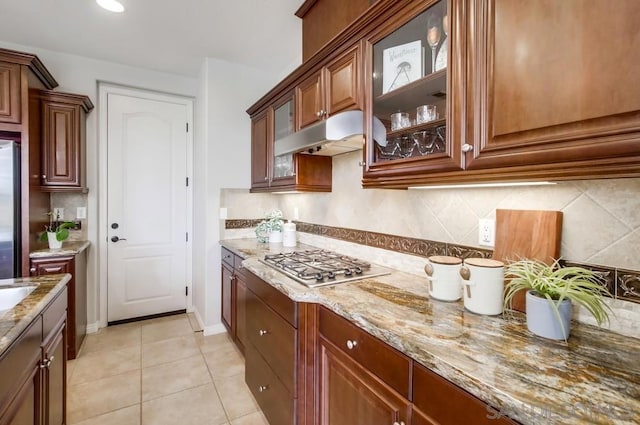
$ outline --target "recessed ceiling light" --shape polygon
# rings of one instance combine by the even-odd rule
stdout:
[[[124,7],[119,1],[115,0],[96,0],[97,4],[101,6],[103,8],[109,11],[119,13],[124,12],[125,8]]]

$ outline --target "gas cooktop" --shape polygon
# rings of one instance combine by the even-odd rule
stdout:
[[[389,274],[390,270],[363,261],[358,259],[327,250],[317,249],[265,255],[260,261],[283,273],[297,281],[311,288],[341,283]]]

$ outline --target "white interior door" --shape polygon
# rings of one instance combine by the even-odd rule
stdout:
[[[108,322],[185,309],[187,300],[185,291],[187,280],[187,130],[188,114],[187,105],[145,97],[107,93],[107,146],[108,156],[107,177],[108,275]]]

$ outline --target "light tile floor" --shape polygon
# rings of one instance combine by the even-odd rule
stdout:
[[[244,381],[244,359],[226,334],[205,337],[198,331],[196,322],[191,315],[183,314],[105,328],[94,334],[87,335],[77,359],[68,362],[67,373],[67,424],[74,425],[268,425]]]

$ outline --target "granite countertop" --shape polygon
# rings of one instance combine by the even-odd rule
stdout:
[[[254,239],[222,240],[222,245],[244,258],[243,266],[294,300],[321,304],[392,346],[416,361],[496,408],[490,415],[504,414],[525,424],[640,424],[640,340],[624,336],[588,325],[574,323],[568,343],[543,339],[527,332],[524,315],[515,312],[512,318],[481,316],[464,310],[462,301],[451,303],[430,300],[426,289],[426,278],[402,272],[333,286],[309,289],[257,260],[267,252],[283,252],[281,247],[258,244]],[[299,249],[312,247],[300,245]]]
[[[75,255],[87,249],[90,245],[90,241],[64,241],[61,249],[49,249],[48,247],[32,251],[29,255],[30,258],[55,257],[64,256]]]
[[[13,308],[0,315],[0,356],[43,309],[65,286],[71,278],[71,274],[56,274],[43,276],[0,280],[0,287],[13,286],[13,287],[28,286],[37,286],[31,293]]]

